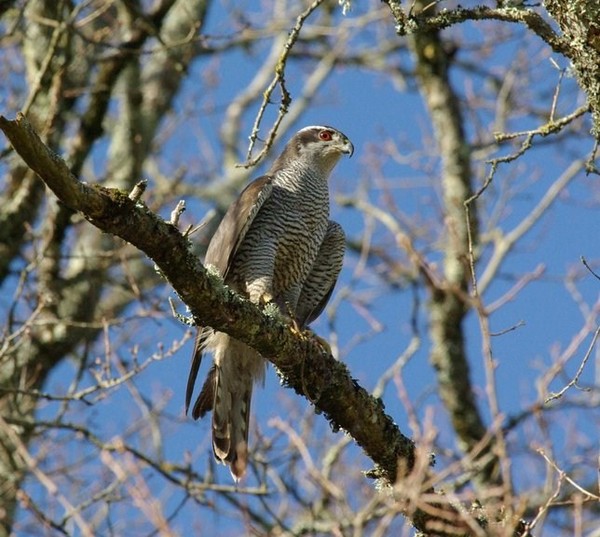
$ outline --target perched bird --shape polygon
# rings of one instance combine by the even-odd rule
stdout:
[[[302,129],[293,136],[266,175],[251,182],[229,208],[209,244],[204,265],[212,265],[223,278],[226,284],[258,305],[275,304],[284,316],[290,316],[299,328],[304,328],[319,316],[328,302],[341,269],[344,252],[344,233],[340,225],[329,219],[329,198],[328,179],[334,167],[343,154],[353,155],[353,145],[342,132],[327,126],[310,126]],[[226,334],[199,327],[186,392],[186,413],[189,406],[204,349],[213,351],[214,362],[192,410],[193,419],[199,419],[212,409],[212,444],[216,460],[228,464],[236,482],[245,474],[248,458],[248,428],[251,396],[254,382],[264,379],[266,361],[253,349]]]

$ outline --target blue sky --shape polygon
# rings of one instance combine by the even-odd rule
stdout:
[[[598,179],[580,172],[554,205],[510,253],[484,298],[488,304],[501,297],[517,280],[543,264],[544,273],[491,316],[491,330],[499,332],[523,322],[523,326],[493,339],[498,395],[502,412],[513,416],[537,399],[536,382],[584,324],[583,314],[563,281],[566,273],[578,274],[575,287],[590,309],[598,300],[600,283],[580,265],[580,255],[598,264]],[[331,124],[351,138],[356,149],[354,158],[341,161],[332,178],[333,216],[343,225],[350,238],[360,240],[365,228],[363,216],[353,209],[338,206],[336,196],[351,196],[366,185],[368,201],[377,206],[393,202],[407,228],[420,221],[429,225],[417,242],[432,263],[439,262],[440,209],[436,156],[429,119],[418,94],[391,81],[388,74],[350,67],[337,69],[320,90],[315,101],[294,127],[312,124]],[[203,58],[194,64],[173,118],[178,125],[160,151],[167,156],[165,167],[188,164],[188,181],[203,180],[213,172],[218,174],[220,149],[217,133],[226,106],[250,81],[270,44],[268,40],[248,53],[228,53],[217,63]],[[370,266],[356,278],[357,255],[348,253],[338,289],[375,297],[365,307],[382,328],[354,346],[354,337],[371,333],[365,317],[347,300],[342,300],[335,323],[342,358],[362,385],[371,390],[380,376],[408,346],[413,297],[410,287],[390,291]],[[518,225],[572,160],[588,155],[592,147],[587,120],[576,139],[554,146],[537,145],[515,164],[503,165],[483,198],[487,216],[501,206],[497,227],[507,231]],[[152,364],[133,383],[152,402],[164,400],[172,422],[163,421],[165,458],[178,462],[189,452],[198,471],[203,472],[210,457],[209,420],[196,423],[183,417],[183,401],[192,341],[172,357]],[[486,61],[500,73],[509,63],[518,76],[530,76],[529,90],[539,110],[548,111],[558,74],[544,45],[517,32],[506,44],[490,49]],[[489,140],[494,110],[485,106],[494,93],[468,64],[481,59],[480,50],[492,37],[478,26],[468,25],[444,34],[468,42],[470,49],[458,53],[464,68],[454,71],[454,83],[462,97],[479,98],[483,108],[465,111],[469,136],[474,141],[487,132]],[[436,395],[436,377],[428,361],[426,294],[421,288],[419,322],[422,346],[402,372],[407,390],[421,417],[432,410],[442,444],[455,448],[445,412]],[[139,411],[130,392],[124,388],[109,393],[106,400],[85,413],[87,424],[98,424],[106,439],[136,425]],[[269,419],[286,414],[293,405],[306,409],[309,404],[279,386],[279,381],[270,367],[265,388],[254,391],[254,422],[264,433],[270,433]],[[162,343],[178,340],[187,328],[169,317],[135,321],[142,334],[139,359],[145,359]],[[490,418],[486,400],[481,338],[476,317],[470,313],[466,323],[467,343],[475,390],[487,423]],[[572,426],[590,439],[599,438],[589,411],[562,410],[549,434],[557,443],[556,460],[567,460],[563,423]],[[207,510],[195,505],[176,518],[179,530],[195,525],[230,528],[233,536],[244,527],[244,522],[207,514]],[[392,383],[383,395],[386,407],[404,433],[411,437],[405,414]],[[566,78],[558,105],[559,113],[568,113],[583,101],[572,79]],[[215,35],[233,33],[224,7],[211,13],[207,31]],[[199,222],[210,205],[203,200],[188,199],[183,224]],[[57,369],[47,389],[53,393],[65,392],[72,369],[71,363]],[[591,340],[589,335],[565,367],[568,375],[552,385],[558,389],[573,376]],[[507,131],[538,127],[545,118],[524,114],[511,119]],[[288,87],[294,98],[301,87],[302,73],[311,67],[308,63],[289,68]],[[387,231],[376,223],[373,241],[389,246],[392,257],[402,260],[405,254],[393,251],[393,242]],[[210,68],[219,75],[219,93],[204,93],[203,77]],[[514,467],[519,487],[540,486],[530,474]],[[519,55],[537,56],[541,60],[524,74],[519,69]],[[475,185],[480,185],[489,168],[483,161],[474,160]],[[598,372],[593,359],[583,371],[582,383],[593,384]],[[325,443],[333,436],[322,418],[317,417],[315,428]],[[352,39],[352,47],[375,46],[367,31]],[[389,63],[411,68],[407,52],[396,52]],[[392,161],[383,150],[393,141],[404,160]],[[179,496],[170,496],[156,477],[157,489],[173,509]],[[323,318],[312,326],[320,335],[328,335],[328,324]],[[215,158],[203,169],[198,166],[206,152],[207,143]],[[248,136],[257,107],[249,109],[244,122]],[[218,467],[218,482],[230,483],[227,468]],[[131,342],[114,350],[121,357],[130,355]],[[528,429],[529,439],[542,438],[534,422]],[[359,457],[355,472],[367,469],[369,462]],[[490,154],[492,158],[515,150],[513,145]],[[187,105],[196,98],[198,109],[189,115]],[[510,203],[501,204],[501,195],[512,192]],[[346,17],[362,14],[360,5]],[[55,403],[41,412],[55,413]],[[393,36],[393,24],[388,20],[388,34]],[[165,310],[167,297],[175,294],[165,289]],[[264,164],[252,174],[259,176]]]

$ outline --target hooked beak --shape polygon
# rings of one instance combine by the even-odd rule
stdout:
[[[354,147],[350,140],[346,138],[344,138],[342,148],[342,153],[347,154],[348,154],[351,158],[354,152]]]

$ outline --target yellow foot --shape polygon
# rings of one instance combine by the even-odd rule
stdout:
[[[300,326],[288,307],[288,314],[290,318],[291,324],[291,328],[292,332],[300,336],[304,336],[304,332],[301,326]]]
[[[268,304],[273,303],[274,299],[274,298],[270,293],[266,292],[259,297],[259,305],[264,306]]]

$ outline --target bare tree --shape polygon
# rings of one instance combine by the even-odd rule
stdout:
[[[473,6],[444,2],[359,4],[318,0],[304,5],[278,0],[270,6],[242,8],[191,0],[84,2],[31,0],[0,3],[3,89],[0,127],[10,142],[1,153],[0,264],[3,333],[0,354],[0,535],[188,534],[218,524],[223,532],[269,535],[410,535],[484,535],[593,534],[598,509],[597,458],[593,421],[598,408],[597,363],[600,306],[593,231],[584,263],[548,270],[540,234],[559,235],[566,222],[548,218],[562,199],[577,207],[579,219],[598,204],[597,163],[600,117],[600,12],[595,2],[502,2]],[[352,94],[369,91],[372,99],[348,116],[349,127],[378,137],[363,141],[360,178],[338,188],[336,199],[349,215],[347,267],[326,319],[336,361],[309,332],[300,335],[229,290],[200,264],[201,253],[227,204],[293,127]],[[284,399],[285,410],[255,428],[251,478],[239,488],[220,480],[196,425],[192,428],[180,411],[183,397],[158,381],[170,371],[186,372],[185,347],[193,323],[213,326],[251,345],[275,365],[281,380],[299,395]],[[516,339],[532,315],[526,297],[535,282],[563,286],[580,318],[565,321],[540,300],[546,358],[528,355],[534,345]],[[518,401],[506,401],[506,370],[532,384]],[[376,112],[380,80],[397,87],[398,103],[386,102],[387,114]],[[354,379],[357,352],[381,371],[379,378]],[[432,375],[415,381],[413,363],[428,356]],[[400,116],[400,97],[422,103],[422,110]],[[379,350],[385,337],[393,342],[393,355],[384,360]],[[518,264],[522,251],[535,251],[536,264]],[[314,410],[345,436],[331,434]],[[571,336],[561,347],[558,326]],[[366,127],[365,116],[381,124]]]

